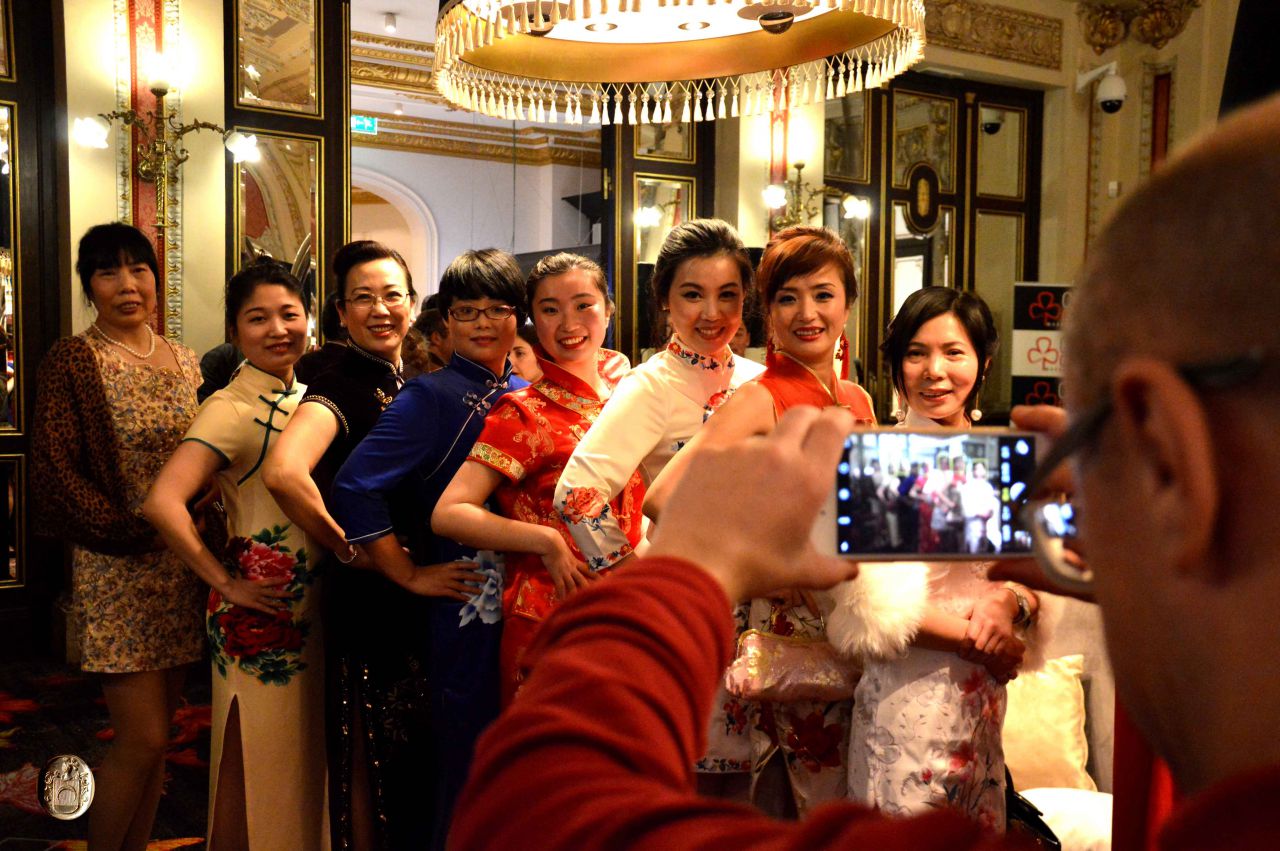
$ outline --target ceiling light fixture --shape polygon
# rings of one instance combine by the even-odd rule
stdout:
[[[732,0],[698,5],[658,0],[442,0],[437,27],[434,77],[442,94],[456,106],[506,120],[603,124],[699,121],[758,114],[819,102],[880,85],[919,61],[924,49],[925,0]]]
[[[397,31],[397,16],[393,13],[386,13],[384,16],[384,29],[387,34],[395,34]]]

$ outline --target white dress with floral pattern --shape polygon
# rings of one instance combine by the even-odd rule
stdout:
[[[1006,703],[1006,689],[992,678],[985,667],[967,662],[954,653],[910,647],[902,658],[883,659],[865,658],[863,675],[856,689],[848,758],[850,798],[870,804],[891,815],[909,815],[940,806],[953,806],[988,828],[1005,829],[1005,779],[1001,732]],[[986,562],[929,563],[929,604],[948,613],[964,616],[975,601],[992,585],[986,578]]]
[[[210,591],[206,621],[213,671],[209,806],[211,825],[226,727],[233,704],[237,704],[244,766],[244,785],[249,847],[329,849],[323,694],[324,665],[315,570],[302,531],[293,526],[266,489],[258,472],[271,444],[285,426],[306,388],[296,382],[291,386],[245,362],[228,385],[205,401],[184,440],[201,443],[223,458],[224,466],[216,476],[227,513],[229,540],[226,561],[229,572],[249,579],[290,577],[282,589],[293,594],[288,608],[273,616],[227,603],[216,591]]]

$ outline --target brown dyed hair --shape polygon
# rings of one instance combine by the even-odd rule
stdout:
[[[756,276],[761,302],[766,308],[772,304],[779,290],[787,281],[816,271],[829,264],[834,264],[840,272],[848,306],[857,300],[858,289],[852,256],[840,237],[829,229],[810,226],[797,226],[785,229],[774,236],[765,248]]]

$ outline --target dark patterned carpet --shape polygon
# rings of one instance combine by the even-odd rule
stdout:
[[[47,816],[37,802],[38,771],[51,756],[76,753],[96,769],[113,734],[98,682],[73,667],[45,659],[17,664],[0,664],[0,851],[47,849],[81,849],[87,830],[87,816],[67,823]],[[208,788],[209,726],[209,670],[206,663],[190,667],[183,702],[175,718],[166,763],[166,784],[153,832],[152,849],[203,848]]]

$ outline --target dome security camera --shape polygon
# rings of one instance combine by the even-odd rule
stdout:
[[[765,32],[775,35],[779,35],[789,30],[794,22],[794,15],[791,11],[779,10],[774,10],[761,15],[757,20],[760,26]]]
[[[1123,78],[1118,75],[1112,74],[1104,77],[1098,84],[1095,97],[1101,109],[1108,114],[1117,113],[1122,107],[1127,97],[1127,87]]]
[[[1003,126],[1005,117],[1003,111],[984,107],[980,111],[980,126],[983,132],[988,135],[994,135],[998,134]]]

